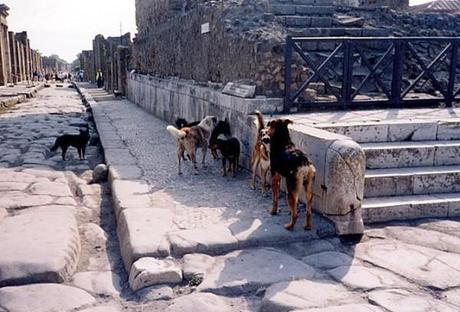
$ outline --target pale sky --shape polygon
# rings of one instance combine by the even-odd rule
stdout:
[[[134,0],[3,0],[10,8],[10,14],[8,18],[9,30],[17,32],[27,30],[33,49],[37,49],[44,55],[56,54],[69,62],[73,61],[81,50],[87,50],[92,49],[92,39],[99,33],[105,36],[119,36],[121,21],[123,33],[130,31],[133,38],[136,31],[135,20],[135,9]],[[411,5],[431,2],[428,0],[411,0]]]
[[[99,33],[105,36],[119,36],[121,21],[123,33],[130,32],[132,39],[136,31],[135,20],[135,9],[134,0],[4,0],[3,2],[10,7],[9,15],[7,20],[10,31],[18,32],[26,30],[31,41],[31,47],[38,50],[44,55],[56,54],[69,62],[73,61],[81,50],[92,50],[92,39]]]

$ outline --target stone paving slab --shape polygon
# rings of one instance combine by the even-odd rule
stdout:
[[[261,248],[259,249],[250,249],[232,252],[226,255],[214,258],[215,260],[206,271],[203,281],[198,287],[199,291],[210,292],[217,294],[237,294],[246,292],[283,281],[306,278],[314,278],[316,273],[314,269],[306,264],[290,256],[275,249],[267,248]]]
[[[80,242],[76,220],[74,216],[74,211],[66,209],[59,210],[44,208],[25,212],[21,214],[3,219],[0,223],[0,266],[0,286],[21,284],[35,282],[62,282],[68,280],[73,273],[76,267],[80,250]]]
[[[278,283],[271,286],[266,290],[262,303],[261,311],[270,312],[280,312],[305,309],[310,308],[324,308],[336,305],[350,303],[357,303],[362,300],[358,295],[347,292],[345,288],[341,285],[330,281],[318,281],[314,279],[310,280],[289,281]]]
[[[0,288],[0,308],[4,308],[9,312],[30,312],[32,308],[34,312],[66,311],[70,311],[77,308],[95,303],[96,301],[90,294],[80,289],[64,285],[50,284],[34,284],[32,285]]]

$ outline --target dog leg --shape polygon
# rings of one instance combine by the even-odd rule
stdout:
[[[272,206],[271,215],[276,215],[278,212],[278,203],[280,192],[280,187],[281,177],[279,173],[273,173],[272,176]]]
[[[180,175],[182,174],[181,167],[181,161],[184,154],[184,147],[180,144],[178,144],[177,149],[178,166],[178,175]]]
[[[222,175],[224,178],[227,174],[226,157],[225,159],[223,156],[222,161],[222,165],[223,171]]]
[[[313,187],[315,176],[316,171],[314,167],[310,164],[309,169],[309,170],[307,174],[304,192],[306,208],[306,218],[304,226],[304,230],[310,230],[312,227],[312,209],[313,191]]]
[[[293,230],[295,225],[298,218],[298,209],[297,211],[299,192],[301,184],[302,186],[303,179],[293,179],[287,178],[286,180],[286,184],[288,195],[288,205],[291,217],[291,219],[290,223],[286,224],[285,227],[287,230],[291,231]]]
[[[266,191],[266,182],[268,170],[270,168],[265,168],[261,167],[261,182],[260,180],[262,194],[265,195]]]
[[[61,153],[62,158],[65,162],[66,159],[65,158],[66,152],[68,148],[68,147],[61,146],[63,147],[61,147],[62,151],[62,155]]]
[[[85,160],[86,146],[83,146],[82,149],[82,159]]]
[[[200,174],[199,173],[196,160],[196,150],[194,151],[189,153],[189,154],[191,158],[191,160],[193,164],[194,170],[194,174],[196,175]]]
[[[232,160],[233,166],[232,177],[236,177],[238,165],[238,158],[236,158]]]
[[[203,155],[202,158],[202,167],[204,168],[208,167],[206,165],[205,158],[206,160],[207,147],[207,143],[203,145],[202,150]]]
[[[255,184],[256,182],[256,176],[258,163],[258,159],[253,159],[252,164],[252,173],[251,186],[254,191],[256,188]]]

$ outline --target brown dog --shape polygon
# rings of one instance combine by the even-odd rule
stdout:
[[[212,131],[217,122],[217,118],[213,116],[206,116],[198,125],[191,127],[187,127],[179,129],[171,125],[167,126],[167,129],[177,140],[178,174],[182,174],[181,169],[181,161],[186,150],[192,161],[197,175],[198,171],[196,160],[196,153],[198,148],[202,148],[202,164],[205,168],[205,159],[208,146],[208,141]]]
[[[256,189],[255,182],[256,184],[256,178],[258,167],[260,167],[260,184],[262,193],[265,194],[266,190],[266,178],[268,171],[270,168],[270,142],[271,140],[268,134],[268,129],[265,128],[265,124],[263,116],[260,111],[255,111],[258,123],[258,134],[256,143],[253,149],[251,162],[252,166],[252,178],[251,183],[252,189]]]
[[[288,125],[294,123],[290,120],[277,119],[269,122],[268,127],[268,134],[271,139],[270,155],[272,179],[272,198],[273,204],[271,214],[273,215],[277,214],[281,178],[284,177],[286,181],[288,200],[288,205],[291,216],[291,222],[285,225],[286,230],[293,230],[298,216],[297,206],[300,193],[304,187],[306,210],[306,218],[304,226],[304,230],[310,230],[312,226],[312,210],[313,186],[316,170],[312,163],[308,158],[301,150],[297,149],[291,140],[288,128]]]

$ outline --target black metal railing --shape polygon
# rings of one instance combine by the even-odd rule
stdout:
[[[289,112],[293,108],[304,109],[341,108],[345,109],[379,107],[414,107],[431,106],[443,104],[450,108],[455,101],[459,101],[460,81],[457,69],[460,38],[444,37],[336,37],[318,38],[289,36],[286,41],[285,52],[285,112]],[[322,96],[305,97],[306,91],[313,83],[324,88]],[[328,52],[310,48],[328,44]],[[371,85],[373,89],[369,92],[362,91],[364,87]],[[301,65],[305,73],[299,76],[298,69]],[[362,72],[359,77],[355,72],[358,66]],[[439,74],[444,75],[444,79],[440,78]],[[410,74],[407,68],[411,68]]]

